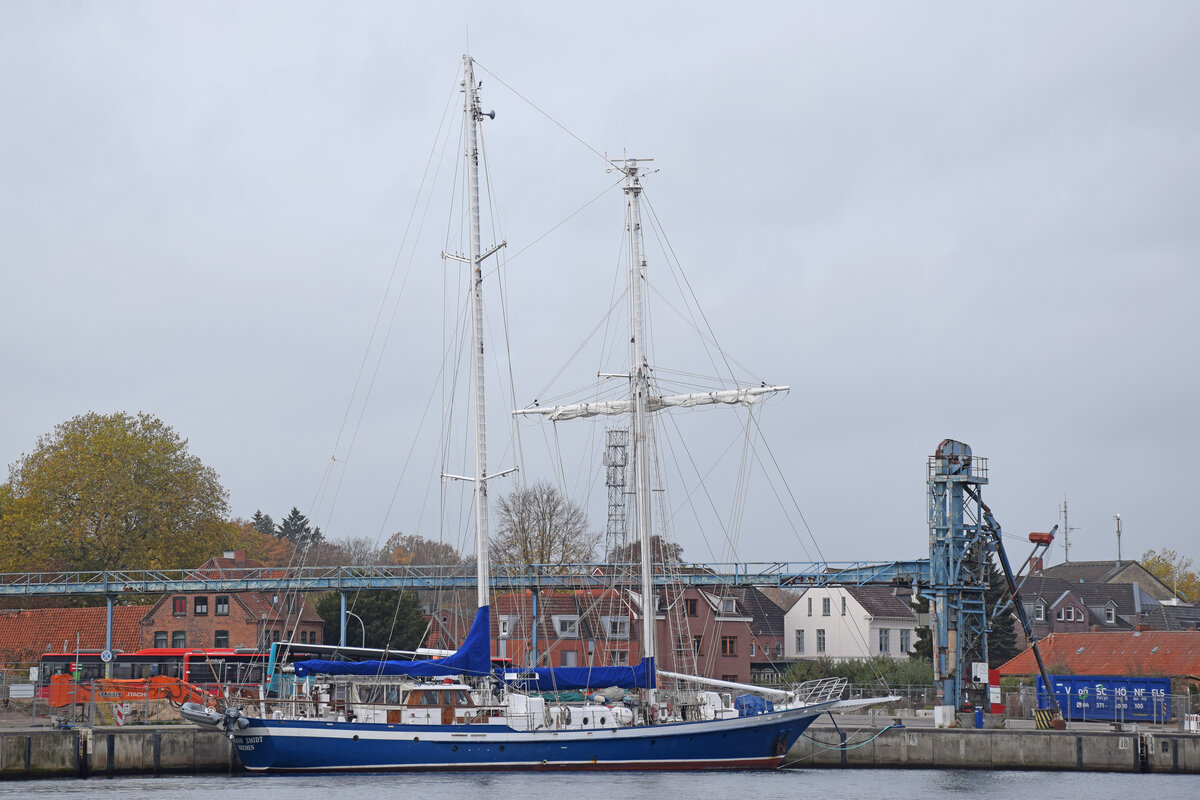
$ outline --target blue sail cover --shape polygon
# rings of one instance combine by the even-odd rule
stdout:
[[[360,662],[332,661],[315,659],[295,662],[293,666],[298,677],[314,675],[405,676],[431,678],[462,675],[487,675],[490,670],[490,615],[488,606],[479,608],[462,646],[452,655],[439,659],[415,661],[411,660],[364,661]]]
[[[617,667],[576,667],[536,668],[532,670],[499,670],[497,674],[507,685],[528,691],[547,692],[615,687],[626,689],[651,688],[655,687],[655,675],[654,658],[643,659],[638,665]]]

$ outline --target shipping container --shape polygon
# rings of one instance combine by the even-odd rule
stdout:
[[[1132,721],[1163,722],[1171,720],[1170,678],[1151,677],[1073,675],[1051,675],[1050,679],[1064,719],[1071,721]],[[1048,708],[1048,702],[1040,675],[1037,679],[1038,704],[1040,708]]]

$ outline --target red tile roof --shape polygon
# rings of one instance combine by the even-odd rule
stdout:
[[[0,660],[10,664],[27,663],[45,652],[69,652],[76,649],[99,650],[104,648],[106,635],[106,607],[62,608],[23,610],[0,610]],[[149,610],[150,606],[113,606],[113,648],[129,652],[139,650],[139,622]]]
[[[1173,632],[1153,631],[1120,632],[1054,633],[1038,644],[1047,668],[1064,667],[1072,674],[1099,675],[1200,676],[1200,631]],[[1017,655],[999,669],[1001,675],[1032,675],[1038,672],[1032,649]]]

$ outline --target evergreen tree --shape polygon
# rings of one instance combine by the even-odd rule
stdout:
[[[990,668],[995,670],[1021,652],[1017,646],[1015,628],[1017,621],[1015,612],[1011,607],[1008,611],[991,619],[988,631],[988,660]],[[985,593],[985,606],[989,615],[1008,600],[1008,588],[1006,580],[994,558],[989,560],[988,587]]]
[[[932,661],[933,645],[933,637],[931,625],[918,625],[915,629],[916,637],[910,659],[923,659]],[[914,592],[914,600],[910,605],[918,615],[918,619],[929,618],[930,606],[929,600],[918,592]]]
[[[307,517],[300,512],[297,507],[293,507],[286,518],[279,524],[275,532],[277,536],[288,540],[301,549],[323,541],[323,537],[319,527],[312,527]]]
[[[276,527],[274,522],[270,515],[265,514],[257,509],[252,518],[252,524],[254,529],[261,534],[266,535],[277,535]]]
[[[362,620],[361,627],[358,619],[347,616],[346,646],[365,646],[369,648],[386,648],[396,650],[411,650],[420,646],[427,624],[415,593],[410,591],[398,592],[391,590],[366,590],[347,596],[347,608]],[[316,611],[325,620],[323,634],[325,643],[337,643],[340,639],[340,599],[337,592],[327,592],[317,599]]]

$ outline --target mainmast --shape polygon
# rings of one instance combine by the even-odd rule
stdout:
[[[652,567],[654,560],[651,506],[651,452],[653,440],[651,418],[654,413],[671,407],[693,407],[707,405],[734,405],[751,406],[765,396],[788,391],[788,386],[767,385],[674,395],[655,395],[652,391],[646,332],[646,294],[647,284],[640,202],[641,191],[639,163],[650,159],[626,159],[612,163],[625,176],[624,193],[626,197],[629,262],[632,362],[628,375],[631,390],[629,398],[548,406],[537,405],[513,411],[519,415],[536,415],[554,421],[605,415],[630,415],[633,438],[633,480],[638,540],[641,552],[640,579],[642,598],[642,629],[643,657],[655,656],[657,599],[655,595]],[[627,377],[623,374],[606,377]]]
[[[480,608],[488,606],[490,574],[487,479],[515,471],[511,469],[492,476],[487,475],[486,436],[486,413],[482,286],[483,282],[481,263],[504,246],[503,242],[482,253],[480,226],[478,122],[485,116],[495,119],[495,112],[483,113],[480,109],[478,87],[474,75],[472,57],[464,54],[464,112],[470,225],[468,258],[443,253],[443,256],[468,263],[471,271],[472,357],[474,390],[475,466],[473,477],[444,476],[469,480],[474,484],[476,523],[477,601]]]

